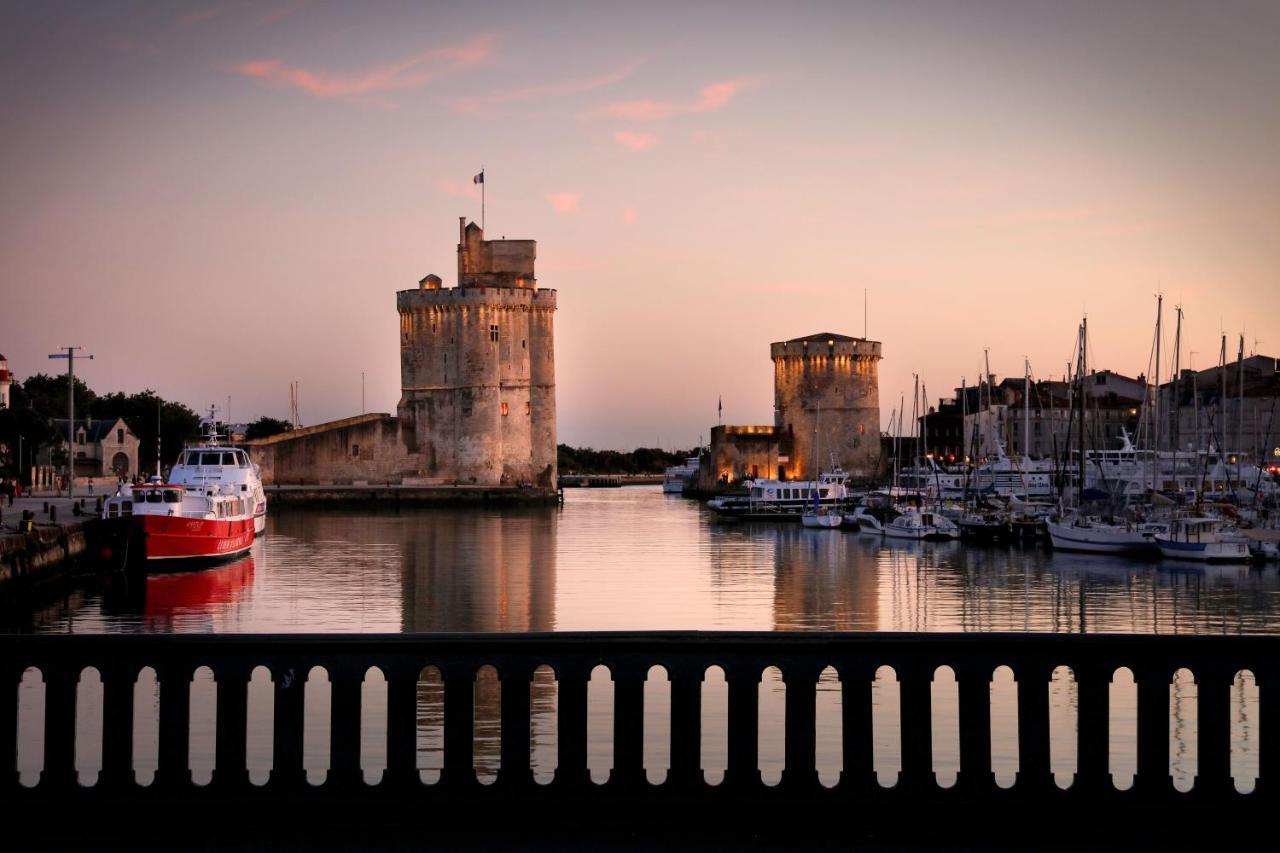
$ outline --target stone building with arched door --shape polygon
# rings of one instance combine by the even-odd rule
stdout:
[[[75,434],[76,450],[75,473],[77,477],[96,477],[113,476],[130,478],[139,473],[138,453],[140,442],[122,418],[108,419],[90,419],[75,421]],[[68,419],[54,419],[53,424],[55,433],[65,442],[68,435]],[[50,464],[53,447],[46,447],[40,454],[42,464]]]

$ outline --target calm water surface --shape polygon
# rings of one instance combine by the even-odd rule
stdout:
[[[698,503],[644,488],[568,490],[563,510],[276,511],[249,556],[215,569],[150,578],[143,597],[125,605],[83,592],[7,625],[9,631],[70,633],[541,631],[683,629],[724,630],[993,631],[1270,634],[1280,632],[1280,573],[1243,566],[1200,568],[1053,553],[1037,547],[970,547],[955,543],[902,543],[849,533],[767,525],[721,524]],[[1180,786],[1190,785],[1195,771],[1195,683],[1181,676],[1171,685],[1171,771]],[[1240,786],[1248,788],[1256,771],[1256,688],[1246,673],[1233,690],[1233,766]],[[1015,685],[1006,670],[993,680],[993,761],[1007,784],[1017,767]],[[943,782],[954,775],[958,746],[955,681],[942,669],[934,686],[935,765]],[[1060,671],[1051,686],[1055,770],[1065,785],[1074,766],[1075,687],[1068,671]],[[898,764],[897,686],[890,669],[875,681],[877,767],[890,785]],[[776,671],[767,671],[761,687],[761,767],[767,779],[780,774],[784,687]],[[1122,670],[1113,686],[1113,772],[1122,787],[1133,772],[1134,686]],[[828,670],[819,686],[819,762],[828,783],[837,777],[840,750],[838,677]],[[534,682],[534,770],[546,779],[554,765],[555,680],[547,671]],[[725,765],[723,674],[713,669],[705,683],[703,765],[713,780]],[[486,670],[477,681],[477,772],[496,773],[498,680]],[[593,776],[606,779],[611,762],[612,687],[601,670],[590,690]],[[213,684],[205,671],[193,683],[192,764],[198,778],[211,767]],[[654,779],[664,776],[666,682],[658,671],[647,686],[646,762]],[[317,672],[308,683],[308,762],[320,779],[327,761],[327,681]],[[250,741],[260,775],[270,767],[270,684],[261,670],[251,686]],[[22,692],[22,761],[26,779],[38,772],[42,694],[31,672]],[[365,766],[374,777],[385,762],[385,737],[376,723],[385,703],[385,686],[375,672],[366,684]],[[441,688],[424,677],[418,762],[427,776],[439,769],[440,737],[429,722],[440,706]],[[138,770],[155,766],[146,702],[140,702]],[[85,679],[82,735],[91,742],[96,673]],[[90,775],[101,755],[91,744],[76,754]],[[139,699],[155,694],[144,672]]]

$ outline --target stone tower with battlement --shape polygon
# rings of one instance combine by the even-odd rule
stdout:
[[[557,291],[537,287],[535,275],[536,242],[532,240],[486,240],[481,227],[460,218],[457,287],[445,287],[440,277],[428,274],[415,289],[397,293],[403,394],[397,408],[405,449],[419,457],[422,477],[457,484],[532,486],[551,490],[556,484],[556,420],[553,323]]]
[[[881,358],[881,343],[832,333],[821,333],[770,344],[775,373],[775,427],[781,436],[792,440],[786,463],[778,459],[787,479],[814,479],[837,462],[853,480],[869,480],[876,476],[880,458],[880,426],[878,392],[878,363]]]

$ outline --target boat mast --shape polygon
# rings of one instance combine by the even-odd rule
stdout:
[[[1024,414],[1022,453],[1023,461],[1030,458],[1030,376],[1029,359],[1024,355]]]
[[[1087,316],[1082,321],[1080,328],[1079,361],[1078,377],[1080,396],[1080,408],[1081,416],[1079,428],[1078,447],[1079,452],[1078,469],[1077,506],[1083,505],[1083,493],[1085,486],[1085,464],[1087,409],[1085,381],[1087,370]]]
[[[1177,319],[1174,345],[1175,349],[1173,374],[1170,385],[1171,389],[1171,402],[1169,407],[1171,415],[1171,441],[1173,453],[1172,460],[1173,465],[1172,473],[1176,489],[1178,482],[1178,454],[1180,443],[1180,424],[1179,409],[1181,398],[1181,373],[1180,360],[1182,309],[1179,304],[1176,308]]]
[[[1154,452],[1151,479],[1151,488],[1154,493],[1156,489],[1156,481],[1158,477],[1158,456],[1160,448],[1161,424],[1161,412],[1159,386],[1161,357],[1162,319],[1162,306],[1163,298],[1162,294],[1157,294],[1157,315],[1155,337],[1154,383],[1155,395],[1153,414],[1153,446]]]
[[[1241,470],[1244,446],[1243,441],[1244,411],[1244,337],[1241,333],[1239,339],[1238,361],[1239,365],[1238,372],[1238,416],[1237,420],[1236,479],[1237,483],[1241,483],[1242,475]]]

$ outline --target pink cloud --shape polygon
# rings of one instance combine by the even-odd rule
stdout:
[[[452,197],[476,199],[480,198],[480,192],[478,186],[472,182],[467,184],[453,179],[443,178],[438,183],[438,187],[440,191]]]
[[[499,90],[480,95],[451,98],[446,100],[454,110],[461,113],[480,113],[500,104],[554,96],[583,93],[611,85],[631,75],[638,66],[637,62],[623,68],[583,80],[565,81],[519,88]]]
[[[443,75],[480,64],[492,54],[495,39],[489,35],[480,35],[462,44],[433,49],[401,61],[355,74],[334,74],[290,66],[277,59],[246,61],[234,67],[235,72],[241,75],[299,89],[315,97],[326,98],[356,97],[377,93],[417,88]]]
[[[649,133],[628,131],[616,131],[613,136],[615,141],[619,144],[627,148],[634,150],[645,150],[655,145],[658,140],[657,136]]]
[[[279,7],[260,18],[257,23],[258,26],[267,26],[278,22],[296,13],[309,4],[310,0],[294,0],[294,2]]]
[[[702,88],[697,99],[688,101],[672,100],[653,100],[647,99],[616,102],[584,114],[580,117],[587,119],[604,117],[625,119],[635,121],[657,121],[681,115],[714,112],[730,104],[738,93],[754,85],[755,81],[747,77],[710,84]]]
[[[634,208],[627,207],[623,209],[621,213],[621,219],[623,223],[628,225],[635,224],[637,220],[637,214]]]
[[[583,196],[582,192],[566,191],[553,194],[548,197],[552,205],[557,212],[564,214],[572,214],[578,212],[578,206]]]
[[[180,28],[186,28],[220,16],[227,8],[223,6],[214,5],[186,13],[173,20],[173,26]]]

